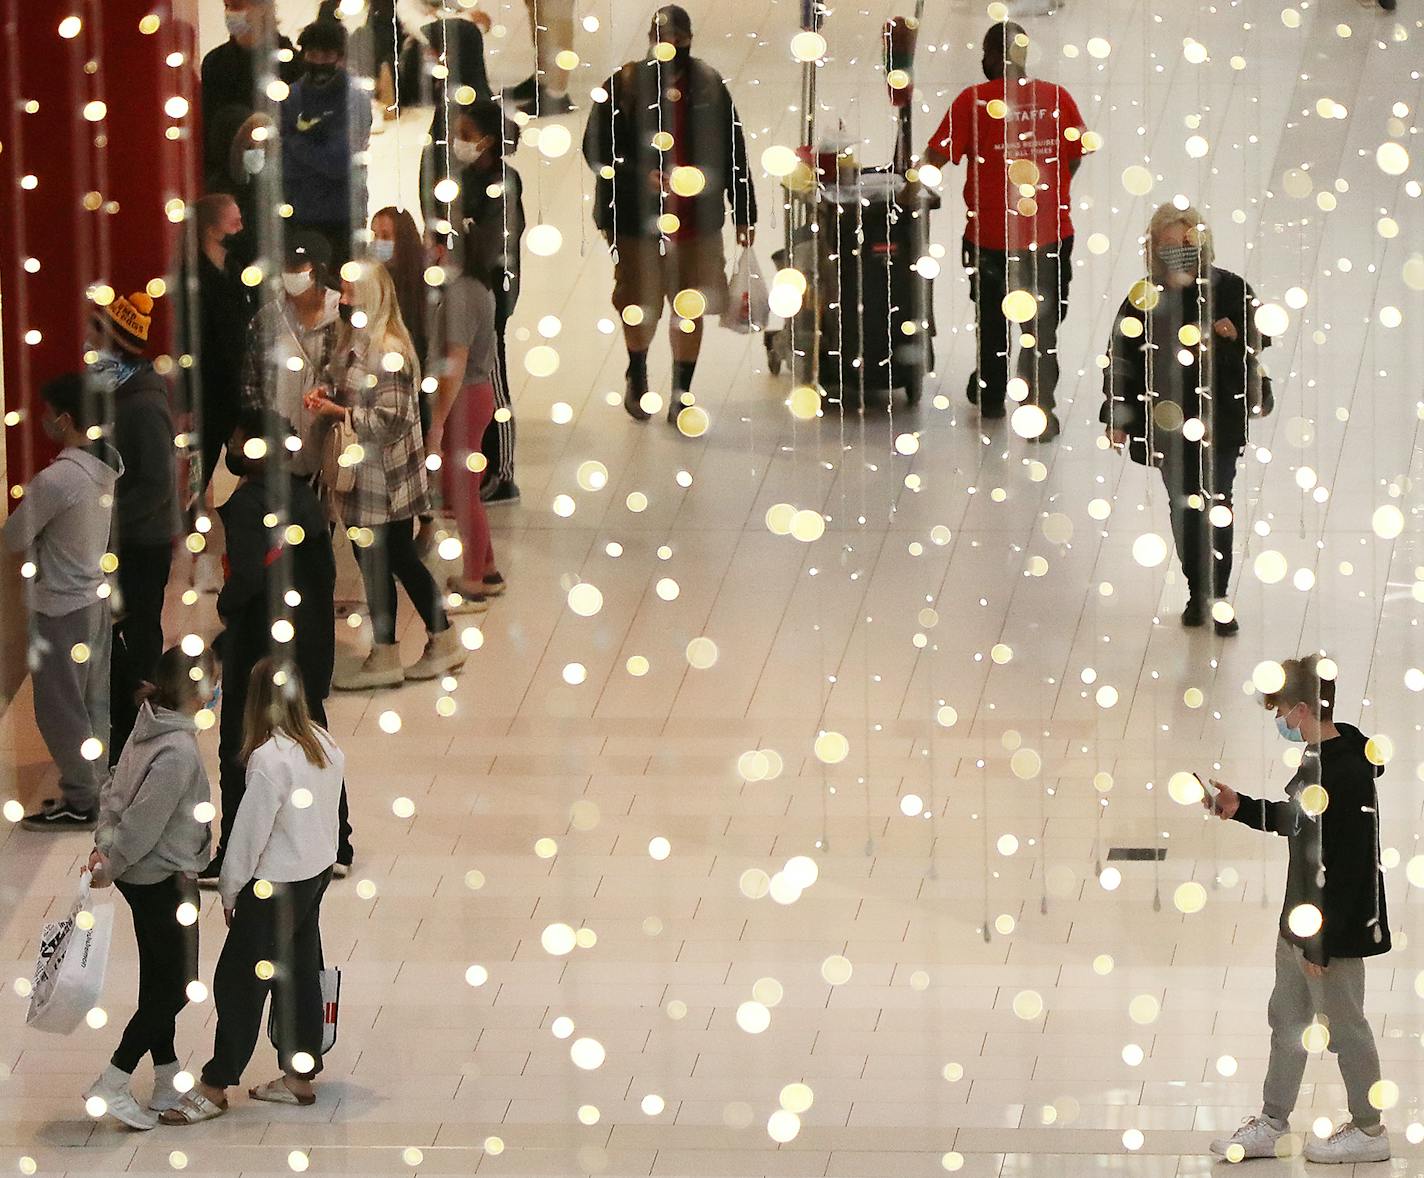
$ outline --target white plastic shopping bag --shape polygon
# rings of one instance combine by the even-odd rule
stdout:
[[[69,1034],[83,1022],[88,1012],[100,1003],[113,925],[113,904],[111,899],[95,900],[89,871],[81,873],[78,894],[68,915],[62,920],[46,923],[42,929],[27,1019],[28,1026],[54,1034]]]
[[[743,334],[766,330],[770,313],[769,296],[762,269],[750,248],[741,248],[729,283],[729,301],[727,311],[721,318],[722,324],[732,330]]]
[[[335,1045],[338,1025],[341,978],[340,968],[322,968],[319,975],[323,1007],[323,1023],[321,1053],[324,1057]],[[280,1050],[276,1021],[275,1002],[269,1005],[267,1032],[269,1040],[274,1048]]]

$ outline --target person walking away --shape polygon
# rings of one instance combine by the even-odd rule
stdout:
[[[355,281],[343,281],[342,301],[353,308],[352,323],[338,347],[336,387],[317,386],[307,397],[307,408],[335,423],[344,422],[362,449],[352,489],[335,494],[336,512],[353,540],[371,617],[374,644],[368,658],[355,670],[337,674],[332,683],[339,690],[356,690],[400,685],[405,679],[430,679],[463,666],[465,651],[448,620],[434,579],[419,557],[414,540],[415,517],[431,510],[418,405],[419,362],[400,316],[390,275],[382,265],[360,262]],[[424,653],[414,665],[403,669],[397,639],[395,583],[398,578],[420,615],[428,633]]]
[[[117,594],[112,603],[114,615],[111,674],[112,714],[107,764],[114,766],[138,714],[137,691],[150,678],[163,648],[163,607],[179,522],[175,435],[167,382],[146,358],[155,302],[146,292],[117,297],[92,314],[85,344],[88,377],[102,399],[112,398],[113,443],[124,464],[114,495],[114,538],[118,560]]]
[[[1263,698],[1283,739],[1305,747],[1283,802],[1253,798],[1215,780],[1204,804],[1221,818],[1287,838],[1289,859],[1275,955],[1275,982],[1268,1006],[1271,1040],[1261,1115],[1248,1118],[1232,1136],[1212,1141],[1211,1153],[1234,1160],[1274,1156],[1298,1097],[1308,1053],[1303,1037],[1314,1022],[1328,1028],[1329,1050],[1337,1056],[1351,1117],[1325,1140],[1309,1134],[1303,1151],[1307,1162],[1340,1164],[1388,1160],[1391,1155],[1389,1138],[1371,1096],[1381,1074],[1375,1039],[1364,1012],[1365,959],[1389,952],[1391,942],[1379,848],[1379,798],[1375,780],[1384,770],[1370,758],[1366,737],[1357,727],[1335,720],[1336,667],[1318,654],[1282,662],[1282,684]]]
[[[274,456],[293,434],[289,423],[257,409],[244,410],[229,442],[227,466],[240,482],[220,510],[227,538],[226,579],[216,605],[225,628],[220,640],[229,689],[220,718],[219,766],[222,807],[219,848],[199,883],[216,886],[245,786],[245,773],[241,757],[246,690],[255,663],[273,646],[273,625],[283,620],[292,626],[289,648],[302,675],[308,710],[315,722],[325,728],[325,700],[329,692],[335,653],[335,563],[324,509],[309,481],[288,470],[283,475]],[[353,860],[347,799],[343,785],[339,818],[338,866],[343,876]],[[295,605],[284,605],[290,592],[296,595]]]
[[[1269,411],[1268,381],[1259,358],[1271,341],[1255,325],[1256,294],[1241,276],[1215,265],[1212,233],[1196,209],[1168,203],[1158,208],[1149,223],[1145,249],[1150,275],[1135,285],[1119,309],[1110,338],[1100,417],[1111,443],[1139,463],[1159,469],[1168,495],[1175,548],[1189,588],[1189,599],[1181,618],[1184,627],[1201,627],[1210,617],[1219,636],[1232,636],[1240,629],[1233,608],[1225,602],[1233,563],[1234,516],[1233,485],[1251,419]]]
[[[489,505],[518,503],[520,497],[514,470],[516,431],[506,347],[506,329],[519,297],[522,266],[521,248],[526,225],[522,179],[506,155],[506,145],[518,142],[497,103],[479,101],[459,111],[452,148],[465,167],[459,178],[465,236],[481,243],[480,255],[488,259],[485,282],[495,296],[495,414],[480,445],[488,463],[480,497]]]
[[[102,439],[91,442],[87,431],[99,421],[97,400],[81,375],[70,374],[48,382],[41,389],[43,431],[62,447],[58,456],[32,479],[2,529],[6,548],[34,567],[28,601],[31,614],[29,662],[36,724],[58,772],[59,796],[22,820],[22,828],[44,832],[94,828],[102,775],[102,743],[109,738],[110,653],[112,634],[107,582],[103,567],[112,524],[109,503],[123,467],[117,451]]]
[[[319,472],[321,452],[321,425],[304,407],[304,397],[326,377],[341,328],[340,293],[328,285],[328,247],[325,239],[314,233],[297,233],[290,240],[281,277],[283,295],[262,305],[252,321],[243,368],[242,407],[262,409],[295,425],[302,445],[289,459],[289,469],[304,478],[315,478]]]
[[[570,71],[558,63],[561,52],[572,51],[574,32],[574,0],[524,0],[535,50],[535,70],[526,78],[504,92],[502,99],[505,104],[535,119],[565,115],[577,109],[569,97]]]
[[[677,312],[668,325],[673,358],[672,391],[666,408],[669,423],[691,402],[691,387],[707,316],[725,313],[729,295],[722,235],[726,204],[731,206],[738,244],[746,248],[754,242],[757,208],[740,118],[721,74],[692,53],[692,22],[685,8],[671,3],[656,10],[649,31],[651,52],[647,60],[627,63],[603,85],[609,99],[593,107],[583,139],[583,156],[596,175],[594,221],[614,252],[614,305],[624,317],[624,335],[629,357],[623,406],[639,422],[651,416],[642,402],[648,392],[647,355],[665,302],[685,289],[701,293],[703,314],[685,320]]]
[[[977,361],[965,393],[987,421],[1004,417],[1009,378],[1010,338],[1004,302],[1010,291],[1025,291],[1033,298],[1027,317],[1013,316],[1034,344],[1020,349],[1016,374],[1027,385],[1026,402],[1044,411],[1043,430],[1028,441],[1051,442],[1060,432],[1055,395],[1059,372],[1057,333],[1067,310],[1074,236],[1070,187],[1085,152],[1083,119],[1074,100],[1061,86],[1026,77],[1029,38],[1021,25],[1007,21],[991,26],[983,39],[982,66],[987,80],[965,89],[957,96],[927,146],[923,160],[936,168],[967,161],[964,197],[968,215],[961,253],[976,311]]]
[[[351,257],[353,225],[365,223],[367,198],[364,166],[360,163],[369,147],[371,104],[344,69],[348,36],[339,22],[319,19],[302,30],[299,43],[304,70],[281,105],[280,134],[285,199],[292,208],[292,226],[320,233],[330,245],[328,263],[336,272]]]
[[[450,613],[481,612],[488,608],[488,598],[504,592],[505,584],[495,562],[488,519],[479,493],[484,470],[471,467],[470,460],[479,450],[495,408],[496,327],[495,296],[483,279],[489,270],[473,237],[453,235],[435,235],[432,258],[445,273],[437,312],[432,316],[433,344],[426,369],[438,382],[430,429],[425,438],[426,454],[440,454],[444,506],[456,519],[462,547],[462,576],[451,578],[446,588],[455,603]]]
[[[248,1090],[252,1100],[309,1107],[316,1101],[312,1080],[322,1069],[323,1006],[320,977],[323,961],[319,914],[336,855],[338,810],[345,759],[328,732],[313,722],[306,709],[306,694],[296,665],[267,656],[254,667],[248,690],[243,753],[248,780],[223,867],[220,889],[228,933],[214,973],[213,994],[217,1019],[213,1052],[196,1083],[175,1108],[160,1114],[164,1125],[192,1124],[217,1117],[228,1109],[227,1088],[239,1083],[256,1047],[269,990],[271,994],[281,1077]]]
[[[276,31],[276,0],[223,0],[224,19],[230,38],[204,55],[200,69],[200,96],[202,123],[204,130],[204,174],[210,177],[223,171],[231,141],[230,129],[252,114],[262,102],[258,54],[271,53],[270,75],[290,85],[299,78],[301,67],[289,39]],[[231,110],[241,112],[234,125]]]
[[[95,848],[88,863],[96,886],[115,885],[131,910],[139,961],[138,1003],[106,1068],[84,1094],[86,1101],[102,1100],[102,1112],[135,1129],[153,1129],[159,1112],[177,1107],[180,1095],[174,1085],[179,1069],[175,1045],[176,1019],[189,1000],[189,986],[198,979],[197,873],[207,864],[211,847],[211,824],[197,816],[209,805],[210,785],[197,740],[196,714],[215,705],[219,691],[215,660],[207,649],[192,657],[175,645],[161,655],[132,735],[102,793]],[[154,1064],[153,1094],[143,1107],[132,1093],[133,1072],[146,1054]]]
[[[197,266],[198,308],[198,339],[201,417],[198,424],[201,443],[201,490],[206,493],[223,447],[234,428],[241,403],[241,379],[249,329],[254,310],[250,288],[241,281],[239,269],[232,263],[225,241],[244,230],[242,215],[235,198],[227,194],[209,194],[198,199],[195,206],[199,243]]]

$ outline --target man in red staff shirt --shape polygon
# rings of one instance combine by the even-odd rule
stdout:
[[[962,254],[976,308],[977,364],[966,393],[985,419],[1003,418],[1009,375],[1009,319],[1018,322],[1033,346],[1021,346],[1016,373],[1027,385],[1027,404],[1038,405],[1044,412],[1043,430],[1029,441],[1051,442],[1061,431],[1053,399],[1058,378],[1057,329],[1066,311],[1073,242],[1069,187],[1084,154],[1082,117],[1073,98],[1059,86],[1025,77],[1029,37],[1018,23],[1004,22],[993,25],[984,38],[982,64],[987,81],[967,88],[957,96],[926,149],[925,162],[936,167],[968,160],[964,192],[967,214]],[[1019,296],[1006,302],[1009,292],[1028,292],[1031,301]]]

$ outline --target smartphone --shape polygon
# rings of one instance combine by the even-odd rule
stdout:
[[[1210,799],[1210,807],[1213,813],[1219,812],[1218,807],[1218,792],[1211,784],[1209,780],[1204,778],[1198,773],[1193,772],[1193,775],[1202,787],[1205,797]]]

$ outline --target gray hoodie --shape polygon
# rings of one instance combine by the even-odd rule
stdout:
[[[29,482],[26,493],[4,526],[4,540],[11,553],[32,552],[38,570],[34,583],[34,610],[47,616],[63,616],[95,603],[106,576],[99,565],[108,547],[114,489],[124,467],[117,451],[103,441],[87,449],[67,447]]]
[[[195,818],[195,807],[210,800],[210,785],[196,741],[196,725],[190,716],[144,703],[109,783],[102,789],[95,845],[109,858],[109,879],[140,885],[157,883],[178,872],[197,874],[210,860],[211,824]]]

